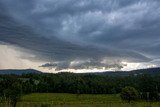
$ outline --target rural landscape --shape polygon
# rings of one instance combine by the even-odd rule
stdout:
[[[160,107],[160,0],[0,0],[0,107]]]
[[[11,70],[1,70],[0,80],[0,84],[1,106],[5,107],[100,107],[98,106],[105,107],[126,107],[130,106],[139,107],[160,107],[160,94],[159,96],[160,90],[160,68],[153,68],[151,69],[144,69],[127,72],[125,71],[94,73],[81,73],[77,74],[73,73],[63,72],[56,74],[43,73],[38,71],[29,69],[24,71],[26,74],[22,74],[22,70],[14,70],[15,75],[11,73]],[[27,74],[27,71],[31,73]],[[3,74],[8,73],[9,74]]]

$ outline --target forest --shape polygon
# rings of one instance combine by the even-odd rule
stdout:
[[[0,91],[2,95],[6,90],[11,89],[13,90],[14,88],[23,94],[34,93],[62,93],[83,94],[116,94],[120,93],[123,88],[127,86],[133,87],[141,93],[159,93],[160,91],[160,75],[150,76],[152,75],[140,75],[120,76],[109,76],[105,75],[85,74],[64,73],[52,74],[47,74],[43,73],[45,74],[34,74],[14,75],[0,75]]]

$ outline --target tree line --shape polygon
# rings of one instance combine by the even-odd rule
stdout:
[[[156,94],[160,92],[160,75],[153,76],[147,75],[134,75],[121,77],[117,76],[98,75],[92,74],[84,74],[64,73],[59,73],[57,74],[34,74],[14,75],[0,75],[0,91],[1,99],[7,99],[7,95],[11,93],[15,93],[15,96],[14,95],[12,96],[14,100],[18,100],[19,97],[16,97],[17,99],[14,98],[16,95],[19,96],[19,94],[24,95],[22,94],[37,93],[62,93],[83,94],[116,94],[121,93],[122,89],[128,86],[135,88],[140,94],[141,95],[141,99],[147,100],[151,99],[152,100],[159,99],[159,95],[156,99],[155,95],[152,99],[151,96],[152,94]],[[11,99],[11,96],[8,97]]]

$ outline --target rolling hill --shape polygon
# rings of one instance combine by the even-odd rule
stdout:
[[[160,68],[148,68],[146,69],[141,69],[129,71],[110,71],[102,72],[90,73],[92,74],[101,75],[116,76],[125,76],[136,75],[134,76],[139,75],[146,75],[144,74],[148,75],[152,75],[152,76],[156,75],[160,75]]]
[[[28,74],[39,74],[43,72],[37,70],[31,69],[6,69],[4,70],[0,70],[0,74],[13,74],[17,75]]]
[[[126,76],[135,75],[133,76],[140,75],[145,75],[145,74],[154,76],[155,75],[160,75],[160,68],[149,68],[147,69],[141,69],[129,71],[108,71],[102,72],[86,73],[77,73],[80,74],[86,74],[101,75],[116,76]],[[33,74],[40,74],[44,72],[42,72],[37,70],[31,69],[7,69],[3,70],[0,70],[0,75],[3,74],[1,75],[9,74],[13,74],[17,75],[28,74],[32,73]]]

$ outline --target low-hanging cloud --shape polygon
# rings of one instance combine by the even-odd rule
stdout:
[[[107,58],[107,64],[105,60],[101,61],[93,60],[84,60],[70,61],[72,62],[68,61],[69,62],[65,61],[56,62],[52,63],[54,62],[50,63],[47,63],[40,66],[41,67],[45,68],[54,69],[57,71],[68,69],[72,69],[76,70],[87,69],[85,70],[90,69],[90,70],[97,69],[101,69],[105,70],[107,69],[111,69],[111,68],[115,70],[120,70],[118,69],[124,68],[122,67],[127,65],[124,64],[120,62],[122,61],[116,60],[108,60]]]
[[[38,60],[43,61],[48,63],[42,65],[42,67],[47,67],[56,68],[57,70],[70,69],[74,69],[111,68],[116,68],[120,69],[124,67],[123,61],[134,62],[149,62],[159,58],[160,38],[159,34],[160,34],[160,0],[133,0],[135,1],[127,0],[57,0],[0,0],[0,41],[30,50],[29,52],[36,56],[33,58],[29,58],[29,60]],[[108,59],[108,62],[102,62]]]

